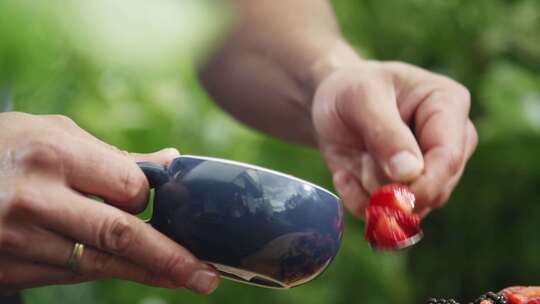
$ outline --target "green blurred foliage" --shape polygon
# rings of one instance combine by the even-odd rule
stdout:
[[[406,61],[450,76],[463,83],[471,90],[473,98],[472,115],[480,133],[479,146],[449,204],[428,217],[424,223],[426,238],[411,250],[395,254],[373,253],[362,238],[362,224],[348,216],[343,245],[336,260],[322,276],[313,282],[289,291],[266,290],[225,281],[213,295],[206,297],[183,291],[163,290],[115,280],[106,280],[72,286],[56,286],[29,290],[24,293],[27,303],[133,303],[150,304],[173,303],[421,303],[427,296],[447,296],[467,301],[484,292],[518,284],[540,284],[540,219],[540,3],[536,0],[333,0],[333,5],[346,37],[364,56],[378,59]],[[223,35],[231,15],[220,2],[205,0],[174,0],[120,2],[116,0],[83,2],[59,1],[1,0],[0,5],[0,97],[8,93],[14,97],[16,110],[34,113],[59,113],[67,115],[96,136],[125,150],[144,152],[174,145],[184,153],[216,156],[253,163],[289,173],[331,188],[330,177],[316,151],[283,143],[238,124],[211,102],[197,81],[196,64]],[[154,26],[152,17],[164,21]]]

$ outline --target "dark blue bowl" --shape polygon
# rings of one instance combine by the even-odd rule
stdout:
[[[308,282],[323,272],[335,256],[339,247],[343,229],[343,213],[340,199],[328,191],[300,179],[274,171],[242,163],[219,159],[195,156],[181,156],[173,161],[168,168],[148,163],[139,163],[155,190],[153,215],[151,225],[192,252],[198,258],[215,266],[224,277],[245,283],[271,288],[286,289]]]

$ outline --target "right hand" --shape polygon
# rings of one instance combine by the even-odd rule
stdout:
[[[134,154],[124,153],[94,137],[80,128],[71,119],[61,116],[37,116],[21,113],[0,113],[0,294],[6,294],[27,288],[56,284],[66,284],[105,278],[117,278],[154,286],[170,288],[186,287],[196,292],[208,294],[216,288],[220,278],[214,269],[198,260],[186,250],[136,217],[122,210],[136,213],[144,209],[149,185],[144,175],[136,164],[136,160],[166,164],[179,154],[175,149],[167,149],[151,154]],[[84,243],[85,249],[76,272],[71,271],[66,264],[72,252],[75,242]],[[97,202],[83,194],[90,194],[104,199],[108,204]]]
[[[357,217],[363,217],[370,195],[383,185],[397,182],[407,184],[416,196],[415,211],[424,217],[433,208],[439,208],[447,201],[459,181],[467,163],[477,145],[477,132],[469,117],[470,94],[464,86],[451,79],[408,64],[393,62],[367,61],[359,59],[356,63],[333,69],[321,82],[314,97],[312,109],[313,121],[322,155],[333,174],[334,184],[346,207]]]

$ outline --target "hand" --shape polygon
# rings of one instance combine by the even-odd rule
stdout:
[[[431,208],[439,207],[446,202],[461,176],[466,163],[477,145],[477,133],[469,118],[470,96],[466,88],[450,79],[407,64],[391,62],[364,61],[354,66],[338,69],[329,74],[320,84],[315,95],[312,107],[312,115],[322,155],[333,174],[334,185],[348,208],[354,215],[362,217],[370,193],[381,185],[395,181],[409,184],[417,198],[415,211],[422,215],[427,214]]]
[[[123,153],[117,149],[102,142],[80,128],[70,119],[60,116],[36,116],[20,113],[2,113],[0,120],[0,293],[7,293],[26,288],[55,284],[67,284],[107,277],[129,280],[150,285],[171,288],[186,287],[200,293],[209,293],[216,288],[219,280],[217,273],[208,266],[199,261],[189,252],[136,217],[118,208],[133,212],[139,212],[144,209],[148,190],[147,180],[134,161],[148,161],[165,164],[179,154],[175,149],[168,149],[148,155]],[[66,266],[76,241],[86,245],[76,273]],[[100,203],[82,194],[90,194],[103,198],[108,204]]]

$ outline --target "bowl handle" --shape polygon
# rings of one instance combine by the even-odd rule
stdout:
[[[169,179],[168,173],[164,167],[158,164],[147,162],[138,162],[137,164],[141,169],[145,175],[149,182],[151,188],[157,188],[166,183]]]

